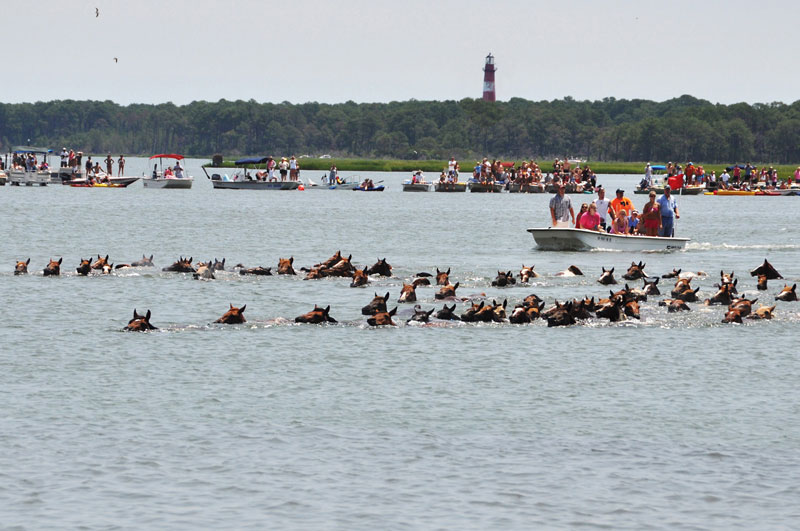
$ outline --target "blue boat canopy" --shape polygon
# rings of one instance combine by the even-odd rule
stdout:
[[[51,149],[38,147],[24,146],[17,146],[13,148],[13,153],[51,153],[54,151]]]
[[[662,170],[662,171],[666,169],[666,166],[664,165],[651,165],[651,169],[656,170]]]
[[[264,164],[268,161],[269,157],[252,157],[250,158],[245,158],[235,161],[235,165],[239,166],[252,165]]]

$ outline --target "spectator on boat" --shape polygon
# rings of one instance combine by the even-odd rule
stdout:
[[[693,162],[689,161],[684,171],[685,179],[688,186],[694,183],[695,169]]]
[[[715,170],[712,170],[707,182],[707,188],[713,188],[716,184],[717,180],[717,176],[716,175]],[[710,184],[711,186],[708,185]]]
[[[795,183],[799,183],[800,181],[800,166],[798,166],[794,173],[794,181]]]
[[[125,161],[124,157],[125,156],[121,154],[117,162],[118,166],[118,176],[122,176],[124,172]]]
[[[154,179],[158,178],[157,164],[154,164],[154,168],[152,174],[152,178]]]
[[[671,188],[668,184],[664,188],[664,194],[658,198],[657,203],[658,203],[661,217],[661,228],[659,232],[659,236],[668,237],[674,237],[674,219],[680,219],[676,201],[672,195],[671,197]]]
[[[448,162],[448,169],[447,167],[448,176],[455,176],[457,172],[458,168],[458,164],[455,158],[451,156],[450,160]]]
[[[74,150],[70,150],[69,161],[69,165],[75,172],[76,168],[79,170],[81,161],[80,160],[82,154],[81,152],[75,153]]]
[[[728,189],[730,176],[727,171],[727,169],[725,169],[720,177],[721,182],[723,190],[724,189]]]
[[[631,234],[639,234],[639,229],[640,219],[638,210],[634,209],[631,213],[629,220],[628,218],[628,223],[629,227],[628,232]]]
[[[444,170],[440,173],[439,182],[440,184],[444,184],[446,182],[447,178],[447,176]]]
[[[617,234],[622,235],[628,233],[629,227],[627,211],[621,208],[617,213],[612,223],[610,232],[613,234]]]
[[[607,224],[607,217],[609,213],[610,209],[610,201],[605,198],[605,191],[602,186],[598,186],[597,191],[598,197],[592,202],[595,204],[598,215],[600,215],[601,219],[600,224],[604,231],[606,230]]]
[[[163,173],[163,177],[166,179],[170,179],[175,178],[175,176],[173,170],[170,166],[167,166]]]
[[[176,163],[173,169],[175,177],[175,178],[180,179],[184,178],[184,171],[180,163],[180,161],[176,161]]]
[[[580,210],[576,217],[575,222],[575,227],[577,228],[581,228],[581,220],[582,216],[586,214],[588,212],[589,206],[587,203],[583,203],[581,206]]]
[[[751,181],[754,169],[750,162],[746,162],[748,163],[745,166],[745,176],[746,180]]]
[[[642,184],[642,188],[649,188],[652,184],[652,168],[650,163],[648,162],[646,165],[645,170],[645,174],[644,179]]]
[[[563,183],[559,184],[557,194],[553,196],[549,204],[553,227],[567,227],[571,217],[573,225],[575,225],[575,214],[571,204],[571,200],[566,194],[566,188]]]
[[[64,146],[60,154],[60,167],[65,168],[63,167],[67,167],[68,160],[69,154],[66,149]]]
[[[645,204],[642,213],[642,222],[644,226],[645,234],[648,236],[658,236],[658,233],[661,226],[661,218],[659,205],[656,201],[656,195],[655,191],[649,191],[649,202]]]
[[[741,179],[741,170],[738,164],[734,166],[732,178],[733,178],[733,183],[736,184],[740,183]]]
[[[92,171],[93,165],[91,160],[91,156],[90,155],[87,159],[85,166],[85,170],[87,175]]]
[[[620,189],[616,189],[616,197],[610,202],[610,206],[613,212],[614,217],[616,218],[616,216],[620,210],[625,210],[627,216],[633,209],[633,205],[632,201],[628,198],[624,196],[624,190]]]
[[[335,184],[337,176],[338,176],[338,170],[335,165],[332,165],[329,171],[328,178],[328,185],[332,185]]]
[[[281,177],[281,181],[286,181],[287,176],[289,167],[289,164],[287,158],[282,156],[281,161],[278,165],[279,172]]]
[[[109,152],[105,160],[106,166],[106,173],[109,175],[113,175],[113,159],[110,154]]]
[[[294,155],[292,155],[289,160],[289,176],[291,181],[296,181],[298,177],[298,166],[297,161]]]
[[[93,172],[95,176],[99,176],[101,174],[102,170],[99,163],[97,161],[92,169],[92,173]]]
[[[602,228],[600,224],[601,218],[597,211],[597,206],[593,203],[588,206],[588,211],[581,216],[579,228],[603,232]]]

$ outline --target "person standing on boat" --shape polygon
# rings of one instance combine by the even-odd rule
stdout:
[[[124,172],[124,168],[125,162],[124,155],[121,154],[117,162],[118,164],[118,176],[122,176]]]
[[[85,166],[85,170],[88,178],[89,173],[93,170],[92,169],[93,165],[91,160],[91,156],[90,155],[87,159]]]
[[[607,219],[609,211],[610,205],[610,201],[605,198],[605,191],[601,184],[600,186],[597,187],[597,191],[598,197],[592,202],[595,204],[597,212],[601,218],[600,224],[603,230],[606,230],[607,226]]]
[[[175,165],[173,169],[174,171],[175,178],[180,179],[184,178],[183,169],[181,165],[179,160],[177,160]]]
[[[294,155],[291,155],[289,162],[289,176],[291,181],[297,181],[297,176],[298,178],[297,171],[297,161]]]
[[[105,158],[106,166],[106,172],[109,176],[113,175],[113,159],[110,154],[109,152],[106,159]]]
[[[331,186],[336,184],[336,182],[338,175],[338,170],[335,165],[332,165],[329,171],[328,180],[328,185]]]
[[[729,175],[727,171],[727,169],[725,169],[720,177],[720,178],[722,182],[722,188],[724,189],[728,189],[728,184],[730,176]]]
[[[279,172],[281,177],[281,181],[286,181],[289,167],[289,164],[286,158],[287,157],[282,157],[280,162],[278,166]]]
[[[60,156],[60,167],[63,168],[67,167],[68,159],[69,154],[68,153],[65,147],[63,147]]]
[[[448,176],[452,177],[456,177],[457,168],[458,164],[455,158],[451,156],[450,160],[448,162]]]
[[[652,184],[652,168],[650,163],[648,162],[646,165],[645,169],[644,186],[645,188],[649,188]]]
[[[659,231],[659,236],[666,237],[674,237],[674,220],[680,218],[675,198],[671,194],[671,187],[668,185],[664,187],[664,193],[657,201],[661,216],[661,227]]]
[[[620,189],[616,189],[616,197],[610,202],[610,206],[613,212],[615,220],[620,210],[626,210],[626,215],[630,215],[630,213],[633,209],[633,205],[632,201],[628,198],[624,196],[624,190]]]
[[[571,200],[566,194],[566,186],[561,182],[558,187],[558,193],[554,195],[549,204],[552,222],[552,227],[567,227],[571,217],[573,226],[575,223],[575,215],[572,207]]]

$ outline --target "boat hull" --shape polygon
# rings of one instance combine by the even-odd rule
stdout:
[[[115,185],[112,187],[126,187],[140,179],[140,177],[117,177],[110,179],[110,184]],[[88,185],[87,179],[74,179],[69,181],[66,181],[62,184],[73,186],[84,186]],[[97,183],[100,184],[107,184],[105,183]]]
[[[510,184],[508,189],[509,193],[544,193],[544,187],[541,185],[530,184],[522,185],[514,183]]]
[[[609,250],[638,252],[643,251],[671,251],[682,250],[691,239],[685,238],[665,238],[645,236],[619,235],[574,228],[554,228],[533,228],[527,229],[532,235],[538,246],[541,250],[566,251],[580,251],[604,249]]]
[[[366,189],[358,187],[352,189],[353,191],[372,192],[380,192],[384,191],[385,187],[382,185],[371,188],[366,188]]]
[[[6,169],[8,181],[11,185],[17,185],[34,186],[32,185],[47,186],[51,181],[51,173],[49,170],[33,171]]]
[[[702,186],[690,186],[682,189],[676,190],[672,190],[672,196],[681,195],[699,195],[707,191],[708,189]],[[651,187],[646,189],[638,188],[633,192],[636,194],[649,194],[650,191],[654,191],[658,194],[664,194],[664,187]]]
[[[145,188],[163,189],[189,189],[192,187],[193,179],[191,178],[174,179],[156,178],[143,178],[142,180]]]
[[[469,188],[470,192],[477,193],[502,193],[504,184],[492,183],[473,183],[469,183]]]
[[[432,183],[404,183],[402,192],[429,192],[432,187]]]
[[[435,187],[435,192],[443,192],[447,193],[456,192],[466,192],[467,187],[467,183],[463,182],[458,182],[456,183],[437,183]]]
[[[213,189],[244,190],[295,190],[302,184],[298,181],[212,181]]]

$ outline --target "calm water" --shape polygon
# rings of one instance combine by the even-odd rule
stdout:
[[[653,301],[643,304],[642,320],[613,324],[600,320],[565,329],[548,329],[544,324],[403,326],[412,305],[400,305],[397,329],[368,329],[359,311],[376,291],[396,301],[402,280],[418,272],[450,267],[461,296],[482,293],[514,303],[533,292],[547,300],[609,293],[596,282],[602,267],[615,267],[618,275],[635,259],[653,276],[677,267],[711,274],[695,283],[709,297],[721,269],[737,273],[740,291],[769,304],[784,282],[771,280],[769,293],[757,292],[748,271],[767,257],[792,285],[800,276],[796,214],[800,198],[682,197],[678,233],[694,239],[685,252],[668,254],[538,252],[525,228],[547,224],[547,195],[403,194],[399,184],[406,175],[369,174],[389,186],[385,193],[213,191],[195,160],[187,163],[196,180],[193,190],[145,190],[139,182],[126,189],[0,188],[0,297],[6,311],[0,327],[0,448],[0,528],[340,528],[344,529],[519,528],[784,528],[797,526],[800,465],[800,366],[796,346],[800,304],[778,302],[774,321],[722,326],[722,308],[694,305],[691,314],[669,315]],[[342,278],[303,282],[302,277],[243,277],[228,271],[209,283],[159,271],[181,255],[275,267],[278,258],[293,256],[297,268],[325,260],[339,248],[361,266],[386,256],[397,276],[354,290]],[[73,274],[80,258],[100,253],[119,263],[154,254],[157,267],[83,279]],[[518,269],[532,263],[543,276],[531,285],[500,289],[489,286],[498,270]],[[293,325],[292,319],[316,305],[331,305],[336,326]],[[134,309],[151,309],[158,333],[138,334],[120,332]],[[247,304],[245,326],[210,325],[230,304]],[[636,176],[603,176],[606,188],[624,187],[640,209],[645,197],[631,195]],[[43,278],[40,272],[49,257],[64,257],[62,278]],[[30,257],[32,275],[14,277],[13,262]],[[433,287],[416,290],[423,308],[434,307]],[[573,279],[553,276],[573,263],[587,274]],[[147,160],[131,159],[127,168],[136,175],[147,167]]]

